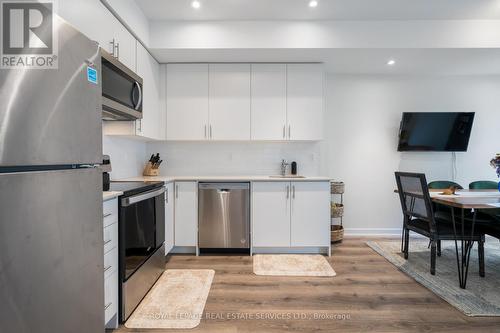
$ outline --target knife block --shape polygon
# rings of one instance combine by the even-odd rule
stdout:
[[[159,168],[153,168],[153,166],[151,162],[148,162],[145,167],[143,171],[143,176],[158,176],[159,174]]]

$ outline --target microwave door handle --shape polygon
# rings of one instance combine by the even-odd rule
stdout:
[[[137,81],[135,81],[134,84],[137,89],[139,95],[138,100],[136,104],[134,109],[137,110],[140,108],[142,101],[142,91],[141,87]]]

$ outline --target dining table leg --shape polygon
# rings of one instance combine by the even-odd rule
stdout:
[[[457,264],[458,274],[459,280],[459,284],[462,289],[466,288],[470,256],[471,251],[474,244],[473,238],[477,212],[477,210],[473,210],[473,214],[471,223],[470,228],[470,238],[466,239],[465,212],[465,211],[462,207],[461,211],[460,242],[460,252],[459,249],[458,242],[458,237],[455,212],[455,208],[451,206],[451,211],[454,235],[455,239],[455,245]]]

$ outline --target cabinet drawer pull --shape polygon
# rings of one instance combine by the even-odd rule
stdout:
[[[175,197],[178,198],[179,190],[177,183],[175,186]]]
[[[289,125],[288,128],[288,137],[290,140],[291,136],[291,125]]]
[[[104,242],[104,246],[105,246],[111,242],[112,242],[112,239],[110,239],[105,241]]]
[[[284,124],[283,129],[283,139],[287,138],[286,137],[286,127]]]
[[[111,302],[107,304],[106,304],[104,308],[106,311],[112,304],[112,302]]]
[[[108,217],[112,215],[112,213],[107,213],[103,215],[103,219],[104,218]]]
[[[111,265],[104,268],[104,272],[106,272],[113,267],[111,266]]]
[[[295,185],[293,185],[292,188],[292,196],[294,200],[295,198]]]
[[[290,196],[290,188],[289,184],[286,188],[286,198],[288,199]]]

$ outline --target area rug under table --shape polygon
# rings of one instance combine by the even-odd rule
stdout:
[[[329,277],[337,275],[324,256],[320,255],[308,255],[304,254],[294,255],[281,254],[277,255],[253,255],[253,270],[256,275],[285,276],[320,276]]]
[[[163,274],[130,317],[124,325],[128,328],[148,328],[153,329],[184,328],[188,329],[198,326],[201,320],[205,305],[211,286],[215,271],[213,270],[192,270],[172,269],[164,272]]]
[[[389,241],[367,242],[369,246],[402,271],[459,310],[469,316],[500,316],[500,243],[496,240],[485,243],[485,267],[486,275],[483,279],[479,275],[479,268],[476,243],[471,253],[468,278],[465,291],[459,287],[455,245],[453,241],[442,242],[442,255],[436,259],[436,275],[430,275],[430,251],[427,240],[410,240],[409,247],[409,259],[405,260],[401,251],[401,243],[398,239]]]

